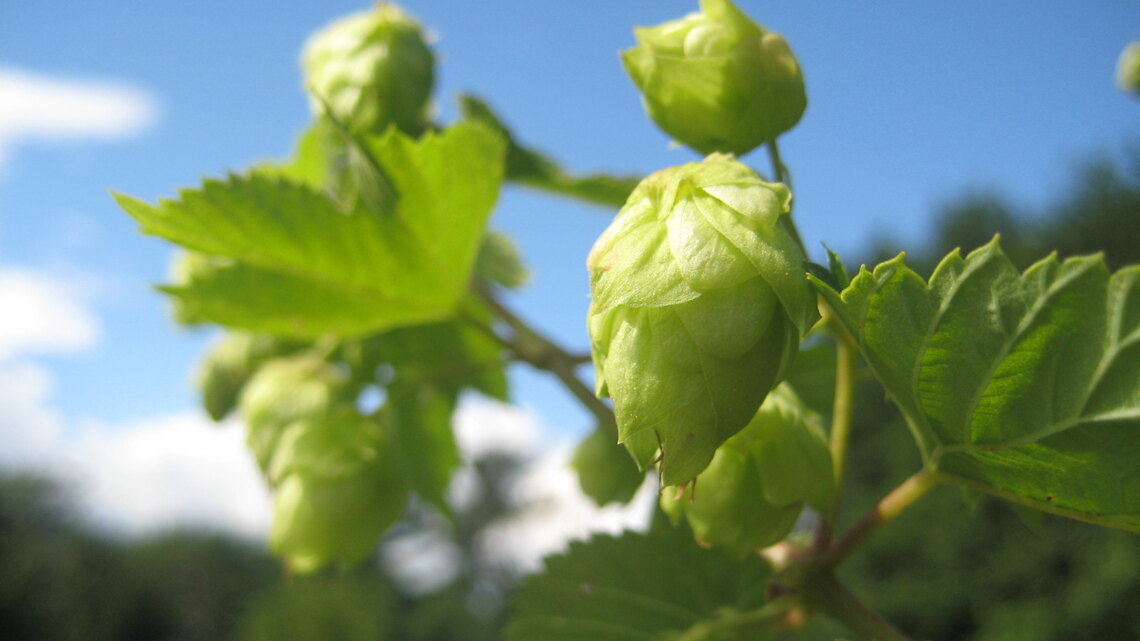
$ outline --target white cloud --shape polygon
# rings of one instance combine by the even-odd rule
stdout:
[[[27,363],[0,362],[0,467],[25,469],[42,467],[52,460],[62,439],[64,423],[62,417],[48,405],[52,382],[51,374],[42,367]]]
[[[214,427],[199,412],[187,412],[121,425],[69,421],[52,405],[53,377],[49,369],[28,359],[47,352],[74,352],[92,347],[100,336],[99,325],[87,297],[92,284],[71,274],[0,265],[0,378],[0,467],[13,470],[46,472],[68,483],[83,506],[102,526],[134,535],[180,525],[211,527],[256,536],[265,534],[269,518],[268,495],[245,448],[241,428],[234,424]]]
[[[28,141],[50,141],[111,140],[130,137],[153,125],[157,118],[157,103],[153,96],[142,89],[122,83],[54,78],[11,68],[0,68],[0,164],[16,145]]]
[[[597,532],[616,533],[626,529],[642,529],[647,528],[656,496],[656,484],[647,481],[629,505],[609,505],[600,509],[581,490],[569,460],[577,443],[550,442],[548,430],[543,429],[540,418],[530,411],[472,395],[462,403],[454,421],[457,439],[467,460],[497,451],[516,455],[526,460],[511,497],[520,510],[508,519],[494,525],[483,533],[480,544],[489,558],[525,573],[539,569],[543,557],[564,550],[571,540],[584,539]],[[471,469],[465,468],[456,475],[451,490],[450,499],[459,505],[471,498],[474,482]]]
[[[489,557],[523,572],[533,572],[541,568],[541,561],[546,556],[564,551],[570,541],[585,539],[595,533],[618,533],[625,530],[644,530],[648,527],[657,494],[657,487],[652,478],[646,481],[628,505],[613,504],[600,508],[580,490],[576,474],[569,465],[574,446],[566,444],[545,453],[530,464],[517,485],[517,501],[525,507],[514,516],[489,528],[481,536],[481,547]]]
[[[477,395],[466,395],[453,421],[453,427],[460,449],[467,459],[482,457],[491,452],[499,451],[522,456],[532,455],[539,445],[543,431],[536,416],[521,408],[502,403]]]
[[[65,445],[71,453],[68,469],[86,506],[98,524],[129,534],[142,534],[182,526],[205,527],[260,539],[267,533],[270,520],[270,496],[244,443],[244,430],[235,422],[214,426],[199,412],[185,412],[122,425],[88,424]]]
[[[80,287],[57,276],[40,271],[7,266],[0,268],[0,304],[5,311],[0,316],[0,361],[34,353],[78,351],[92,346],[98,337],[99,330],[96,318],[87,308]]]

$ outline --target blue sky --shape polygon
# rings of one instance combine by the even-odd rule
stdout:
[[[30,315],[12,301],[38,300],[45,306],[28,322],[43,335],[5,348],[0,330],[1,387],[36,387],[13,376],[43,375],[34,407],[49,413],[64,432],[116,429],[195,407],[189,372],[210,333],[181,331],[170,323],[167,305],[148,285],[164,280],[170,246],[140,234],[109,197],[110,188],[151,200],[261,159],[285,155],[309,116],[296,60],[306,35],[339,16],[368,6],[358,2],[203,1],[192,3],[95,0],[0,1],[0,275],[29,276],[22,291],[43,287],[42,297],[0,299],[4,316]],[[1140,7],[1134,2],[810,2],[741,0],[741,7],[768,28],[784,33],[804,68],[810,104],[803,120],[780,144],[795,179],[798,222],[809,247],[825,240],[842,254],[857,254],[875,235],[888,234],[904,248],[923,239],[936,206],[971,189],[993,188],[1030,207],[1052,200],[1066,188],[1074,162],[1096,153],[1115,154],[1140,141],[1140,104],[1113,86],[1115,60],[1126,43],[1140,37]],[[438,110],[445,121],[453,116],[455,93],[469,90],[489,99],[525,143],[547,150],[573,169],[645,173],[696,159],[690,151],[674,148],[643,114],[637,93],[620,68],[616,51],[632,45],[632,26],[656,24],[696,9],[696,0],[535,2],[410,0],[404,5],[439,37]],[[536,275],[531,287],[512,298],[525,316],[574,348],[584,348],[587,293],[584,257],[613,212],[507,188],[492,224],[515,234]],[[556,433],[581,434],[590,420],[546,378],[518,373],[516,397]],[[64,92],[64,115],[33,105],[33,117],[12,108],[30,79]],[[762,153],[744,159],[766,172]]]

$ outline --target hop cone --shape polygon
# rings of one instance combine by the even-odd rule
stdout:
[[[613,398],[620,438],[643,467],[659,455],[661,479],[665,485],[684,484],[703,470],[719,446],[748,423],[770,389],[780,381],[803,336],[817,317],[815,298],[804,274],[803,254],[780,220],[788,211],[791,195],[783,185],[768,183],[732,157],[713,154],[704,161],[659,171],[643,181],[593,248],[588,260],[593,298],[588,322],[597,374],[597,393]]]
[[[763,29],[728,0],[701,0],[702,11],[658,26],[635,29],[638,45],[621,53],[624,67],[643,95],[644,107],[657,125],[675,139],[705,154],[718,151],[741,155],[791,129],[803,115],[807,102],[801,68],[786,42],[779,34]]]
[[[394,4],[381,3],[372,10],[354,14],[335,22],[313,36],[305,46],[302,59],[307,91],[313,96],[313,111],[321,115],[327,106],[335,116],[355,131],[381,134],[391,123],[412,136],[422,134],[428,123],[428,108],[434,82],[434,56],[428,46],[419,24]]]

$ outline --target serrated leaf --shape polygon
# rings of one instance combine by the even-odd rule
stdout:
[[[600,205],[618,207],[622,206],[641,178],[630,176],[616,176],[600,173],[583,176],[572,175],[547,156],[535,150],[519,145],[511,132],[485,101],[470,94],[464,94],[459,97],[461,111],[466,119],[486,124],[496,130],[508,140],[507,165],[506,179],[535,188],[577,198]]]
[[[385,208],[383,199],[369,201],[376,210],[362,207],[346,210],[312,186],[258,173],[206,181],[200,189],[183,191],[177,200],[164,200],[155,207],[124,195],[115,195],[121,206],[141,223],[142,231],[168,239],[203,254],[235,261],[226,269],[213,270],[208,283],[189,283],[176,290],[181,302],[213,321],[250,327],[249,318],[283,314],[290,289],[304,305],[293,309],[286,319],[268,318],[262,323],[294,328],[294,333],[311,337],[327,332],[364,331],[439,319],[451,313],[464,294],[501,178],[504,141],[490,129],[476,124],[462,124],[415,141],[393,130],[381,137],[363,139],[361,153],[377,161],[398,195],[395,208]],[[273,293],[260,302],[251,287],[268,287]],[[342,307],[352,322],[336,322]],[[245,288],[252,300],[244,304],[240,293]]]
[[[1001,251],[996,239],[963,260],[956,251],[943,259],[928,283],[908,268],[902,256],[860,273],[841,295],[815,279],[818,288],[857,340],[864,356],[905,416],[928,464],[949,479],[1032,507],[1087,521],[1140,531],[1140,331],[1140,265],[1110,275],[1101,257],[1045,258],[1020,275]]]
[[[598,427],[580,443],[571,460],[571,465],[577,473],[580,489],[600,507],[612,502],[624,504],[630,501],[644,481],[645,476],[626,449],[617,443],[616,435],[611,428]]]
[[[840,285],[839,289],[846,288],[850,281],[850,276],[840,256],[829,247],[825,246],[828,256],[828,265],[829,271]]]
[[[688,530],[662,527],[645,534],[628,532],[620,537],[598,536],[586,542],[572,543],[568,553],[546,559],[546,572],[525,579],[515,599],[512,618],[506,630],[507,641],[616,641],[649,640],[669,632],[687,630],[697,623],[714,617],[720,609],[752,610],[761,606],[770,571],[757,557],[738,560],[697,546]]]
[[[295,338],[316,338],[325,334],[356,335],[373,331],[381,318],[385,324],[411,324],[439,315],[433,306],[394,306],[383,300],[375,299],[336,287],[316,279],[264,269],[229,259],[195,254],[192,263],[183,266],[182,280],[159,289],[173,298],[178,317],[185,322],[199,323],[208,321],[234,328]]]

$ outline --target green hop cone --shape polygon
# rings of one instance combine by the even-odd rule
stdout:
[[[298,350],[302,344],[266,335],[240,331],[232,331],[225,334],[210,350],[201,365],[198,374],[198,383],[204,409],[213,420],[221,421],[235,408],[243,388],[264,361]]]
[[[700,0],[701,12],[654,27],[634,29],[638,45],[621,53],[625,69],[642,93],[646,111],[658,126],[675,139],[705,154],[717,151],[738,154],[745,153],[787,131],[800,120],[807,103],[801,68],[784,38],[754,22],[728,0]]]
[[[805,503],[823,510],[829,509],[833,494],[832,470],[828,448],[817,416],[809,412],[787,386],[780,386],[769,396],[748,425],[719,448],[707,469],[700,474],[690,492],[664,493],[661,499],[662,508],[675,520],[685,516],[698,539],[742,556],[783,539],[794,525]]]
[[[274,520],[270,536],[271,547],[286,558],[294,572],[308,572],[329,563],[352,564],[373,551],[381,534],[402,515],[409,491],[389,432],[372,418],[359,415],[345,373],[310,353],[266,362],[244,387],[240,406],[247,430],[247,441],[270,485],[274,488]]]
[[[608,229],[600,236],[589,257],[592,298],[588,321],[597,376],[597,393],[613,398],[619,437],[643,468],[658,456],[664,485],[682,485],[704,470],[718,447],[750,421],[769,390],[778,383],[818,313],[803,265],[805,258],[780,219],[788,213],[791,195],[783,185],[764,182],[754,171],[730,157],[715,154],[703,161],[660,171],[643,180]]]
[[[354,14],[333,23],[316,34],[306,43],[302,58],[307,90],[311,95],[314,113],[324,114],[326,104],[334,115],[355,132],[383,133],[391,123],[412,136],[420,135],[428,126],[428,109],[434,81],[434,58],[419,24],[394,4],[381,3],[371,10]]]
[[[381,426],[349,407],[331,414],[294,423],[284,434],[273,462],[270,478],[275,479],[274,520],[270,535],[270,544],[274,551],[286,557],[294,572],[309,572],[329,563],[352,564],[361,560],[374,550],[381,534],[401,516],[408,499],[408,488],[393,446]]]
[[[1140,93],[1140,41],[1133,41],[1124,48],[1118,61],[1116,72],[1116,78],[1117,84],[1122,91],[1133,93]]]
[[[346,378],[340,370],[311,354],[304,353],[294,357],[273,359],[262,365],[243,388],[239,403],[239,410],[246,427],[246,440],[263,472],[269,473],[282,436],[293,424],[328,415],[351,400]]]

